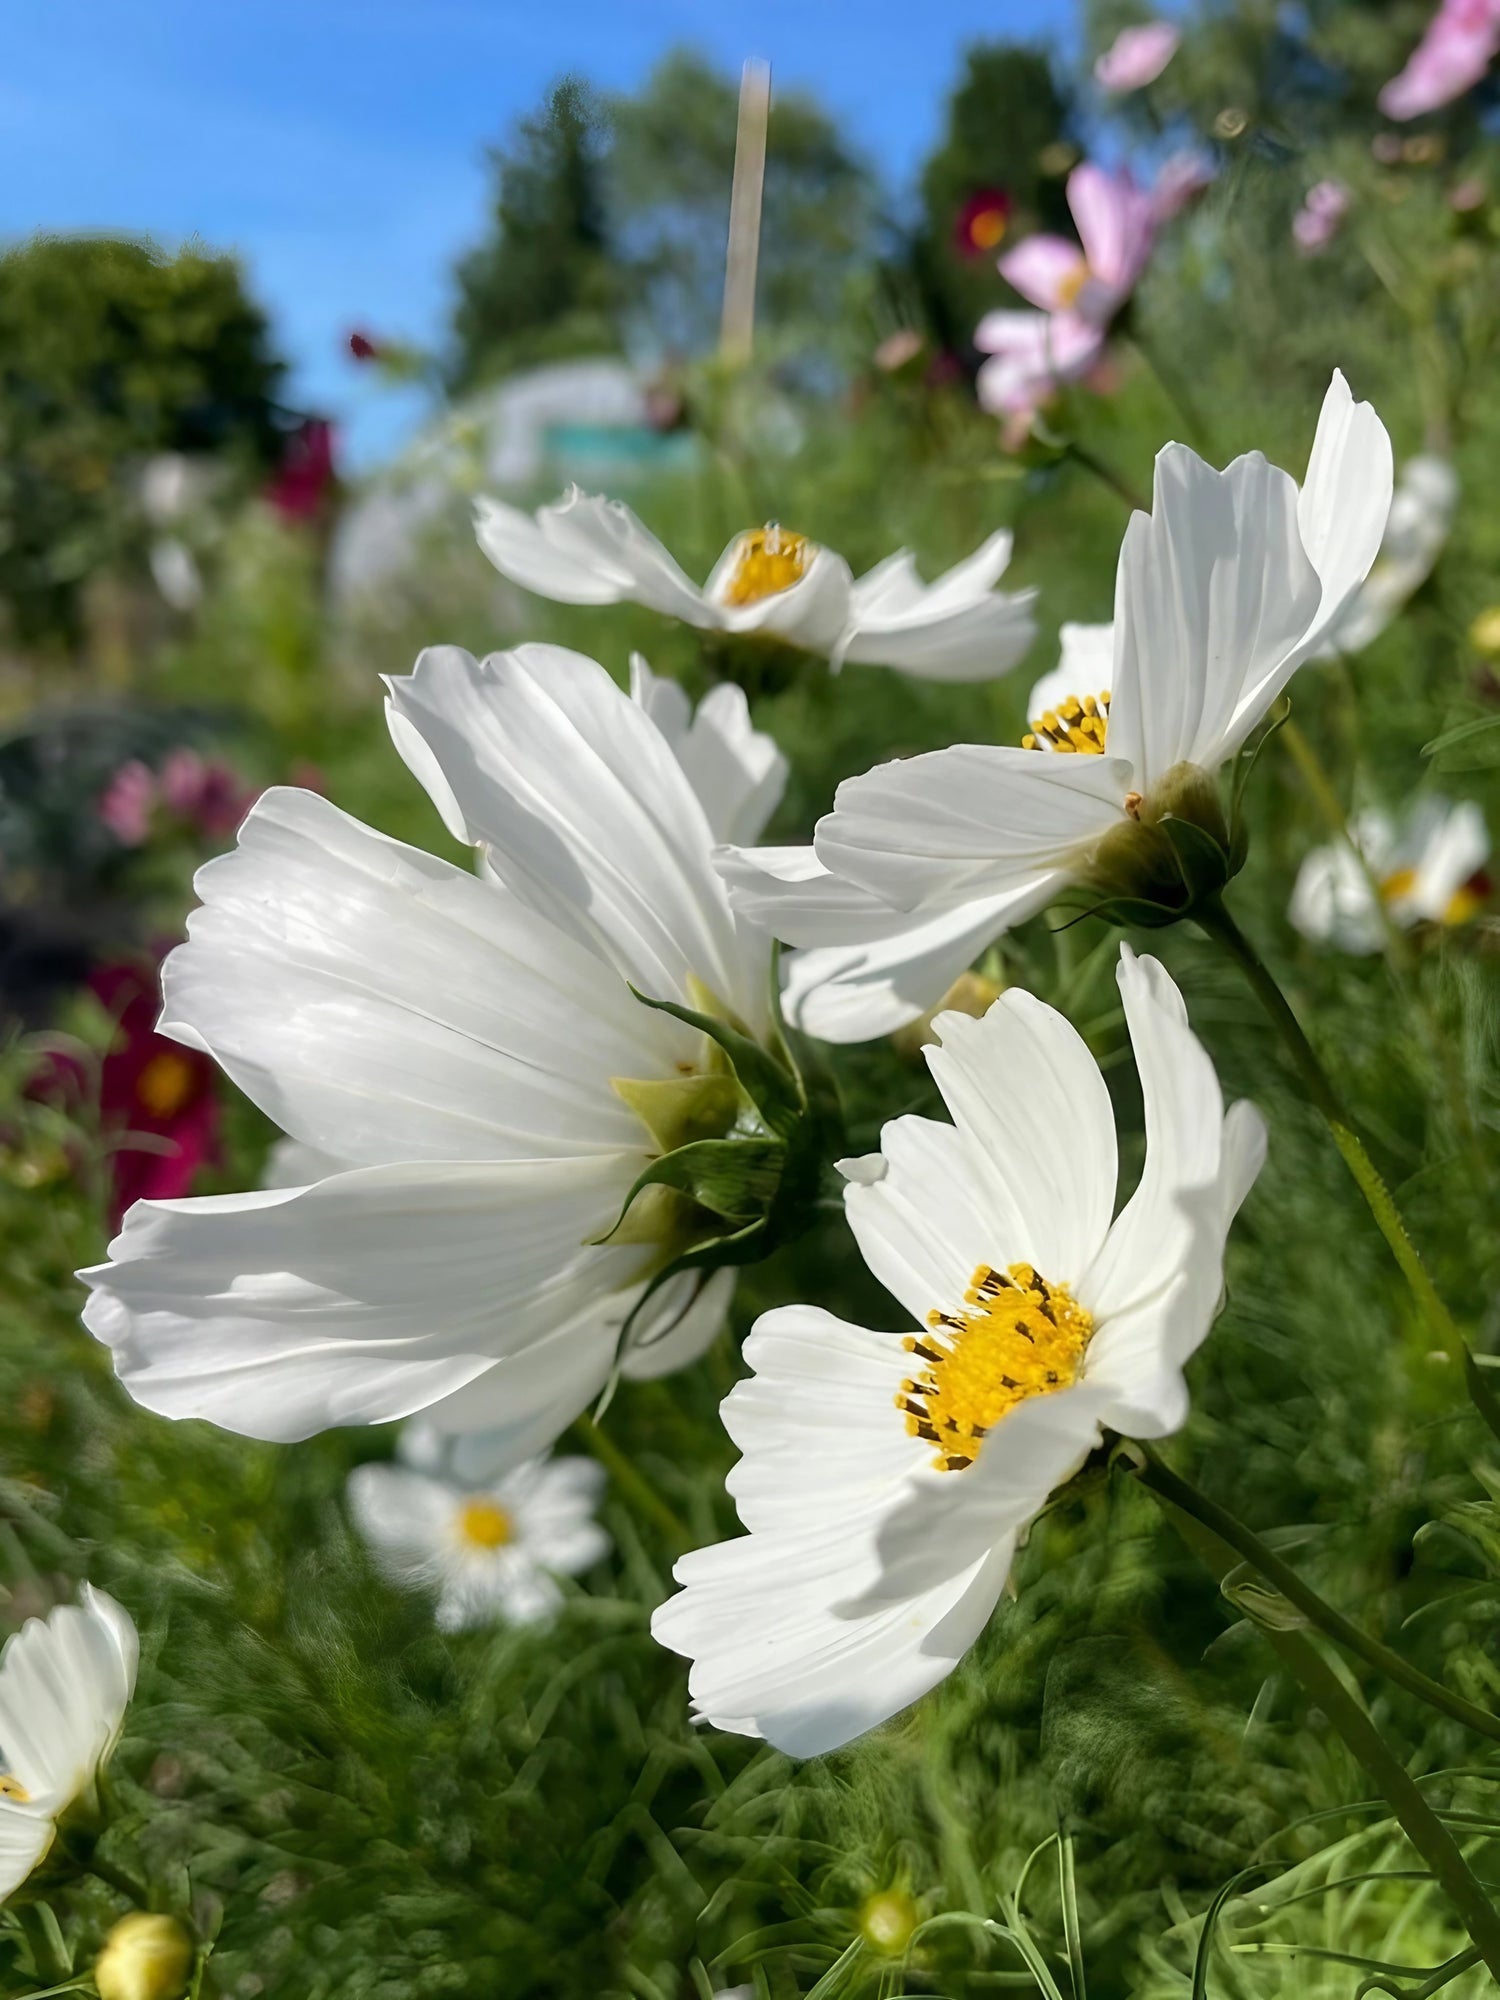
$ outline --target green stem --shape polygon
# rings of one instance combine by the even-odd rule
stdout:
[[[1074,438],[1065,440],[1065,453],[1102,483],[1131,510],[1147,513],[1151,511],[1149,500],[1140,494],[1128,481],[1097,454]]]
[[[1302,1632],[1260,1626],[1262,1636],[1321,1709],[1389,1806],[1409,1839],[1441,1885],[1492,1975],[1500,1981],[1500,1915],[1474,1876],[1458,1846],[1405,1767],[1310,1639]],[[1153,1494],[1189,1546],[1221,1582],[1237,1564],[1235,1549],[1160,1492]]]
[[[1204,901],[1193,912],[1201,929],[1233,957],[1281,1037],[1313,1104],[1320,1111],[1436,1342],[1461,1371],[1478,1410],[1493,1433],[1500,1438],[1500,1404],[1474,1367],[1468,1348],[1422,1262],[1395,1201],[1354,1127],[1328,1076],[1277,982],[1218,896]]]
[[[1143,1485],[1195,1519],[1230,1547],[1327,1636],[1432,1707],[1493,1740],[1500,1740],[1500,1720],[1426,1675],[1330,1605],[1249,1527],[1172,1469],[1150,1445],[1136,1445],[1144,1460],[1135,1474]]]
[[[569,1429],[582,1446],[604,1466],[612,1479],[639,1514],[653,1521],[665,1536],[681,1550],[691,1546],[692,1538],[686,1526],[672,1508],[660,1496],[603,1428],[585,1415],[577,1418]]]

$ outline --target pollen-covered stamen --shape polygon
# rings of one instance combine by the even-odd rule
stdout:
[[[1074,1300],[1066,1285],[1052,1285],[1027,1264],[1015,1264],[1004,1272],[983,1265],[975,1272],[961,1311],[928,1313],[929,1334],[905,1339],[903,1345],[923,1363],[917,1375],[903,1382],[895,1400],[906,1416],[907,1431],[937,1446],[933,1464],[940,1470],[961,1471],[975,1460],[989,1431],[1022,1401],[1072,1386],[1094,1329],[1091,1315]]]
[[[740,536],[736,562],[723,593],[724,604],[740,609],[786,590],[803,578],[809,559],[810,545],[806,537],[783,529],[775,522]]]
[[[1102,754],[1106,747],[1107,725],[1111,696],[1107,689],[1097,695],[1070,695],[1032,722],[1032,732],[1022,736],[1022,746],[1029,750],[1050,750],[1059,752]]]

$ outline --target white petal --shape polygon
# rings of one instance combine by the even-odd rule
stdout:
[[[680,686],[655,676],[639,653],[631,658],[632,698],[648,713],[672,749],[699,802],[715,841],[752,842],[758,837],[784,794],[789,766],[771,736],[753,728],[744,691],[732,683],[722,683],[707,694],[694,712]]]
[[[515,894],[592,946],[627,979],[654,998],[684,999],[694,974],[756,1030],[768,1023],[768,952],[763,940],[737,925],[709,858],[713,836],[691,784],[658,728],[595,662],[556,646],[527,646],[477,663],[456,648],[429,649],[410,677],[390,681],[390,711],[405,727],[392,732],[404,756],[415,733],[431,761],[412,768],[422,780],[437,766],[469,840],[485,844],[494,870]]]
[[[165,965],[162,1031],[210,1052],[272,1119],[304,1144],[347,1161],[492,1159],[629,1148],[641,1139],[636,1120],[608,1087],[611,1076],[669,1073],[674,1055],[695,1046],[688,1031],[659,1023],[586,950],[504,891],[433,857],[372,832],[309,791],[275,790],[262,797],[241,828],[239,848],[200,870],[196,885],[205,905],[190,918],[188,942]]]
[[[834,650],[848,621],[852,573],[844,559],[828,549],[813,545],[802,576],[788,587],[740,607],[726,603],[726,594],[739,563],[743,537],[737,537],[725,550],[704,586],[704,602],[716,612],[716,621],[725,631],[774,637],[823,656]]]
[[[54,1821],[48,1814],[29,1810],[23,1805],[0,1798],[0,1902],[10,1896],[26,1879],[48,1852],[55,1834]]]
[[[485,554],[505,576],[536,593],[565,603],[600,604],[631,600],[701,627],[715,622],[697,590],[660,543],[624,504],[582,494],[575,486],[560,501],[539,510],[534,519],[490,497],[476,503],[476,535]]]
[[[983,1198],[996,1215],[998,1239],[985,1261],[1003,1265],[1026,1260],[1051,1281],[1074,1285],[1103,1242],[1110,1225],[1118,1172],[1114,1119],[1107,1086],[1084,1040],[1064,1017],[1027,992],[1014,990],[1001,994],[981,1021],[956,1013],[941,1014],[933,1025],[942,1045],[925,1051],[929,1065],[978,1171],[985,1173]]]
[[[54,1817],[84,1790],[113,1745],[135,1685],[139,1645],[134,1624],[122,1607],[106,1594],[84,1584],[77,1605],[56,1607],[45,1620],[33,1618],[8,1640],[0,1657],[0,1754],[6,1767],[27,1790],[30,1811]],[[27,1847],[24,1827],[7,1827],[17,1859]]]
[[[1419,454],[1405,463],[1396,487],[1377,558],[1359,588],[1327,630],[1316,657],[1356,654],[1381,634],[1430,575],[1448,539],[1460,494],[1459,482],[1450,461],[1434,454]]]
[[[622,1372],[627,1380],[652,1380],[685,1367],[700,1359],[724,1328],[734,1291],[736,1274],[731,1266],[706,1274],[694,1271],[680,1273],[654,1293],[634,1323],[631,1342],[622,1360]]]
[[[843,1194],[852,1233],[870,1270],[922,1327],[932,1310],[959,1310],[977,1267],[988,1262],[1003,1267],[1026,1256],[1024,1223],[1001,1178],[992,1174],[963,1131],[934,1120],[909,1115],[886,1123],[880,1137],[886,1171],[876,1180],[849,1184]]]
[[[284,1189],[308,1186],[335,1173],[346,1171],[353,1164],[295,1140],[283,1138],[273,1144],[262,1173],[260,1184],[265,1189]]]
[[[1430,922],[1442,922],[1455,895],[1482,868],[1489,855],[1490,841],[1482,809],[1472,800],[1453,805],[1437,797],[1422,801],[1414,811],[1411,837],[1419,856],[1410,900],[1415,915]]]
[[[1059,663],[1032,687],[1025,714],[1033,722],[1068,696],[1098,696],[1111,690],[1114,656],[1114,624],[1063,623],[1059,632]]]
[[[1356,853],[1344,842],[1323,844],[1306,855],[1299,869],[1288,908],[1288,920],[1304,936],[1317,943],[1330,943],[1352,954],[1369,954],[1381,950],[1387,936],[1367,870]]]
[[[1131,779],[1130,766],[1114,756],[1064,755],[1005,746],[962,745],[889,763],[838,786],[834,811],[818,823],[813,844],[823,865],[899,909],[952,907],[961,901],[1028,892],[1035,896],[1026,913],[1043,906],[1103,834],[1118,824]]]
[[[1109,749],[1132,760],[1138,790],[1149,791],[1180,761],[1213,768],[1229,754],[1238,715],[1250,690],[1272,685],[1310,626],[1318,609],[1321,585],[1298,532],[1298,494],[1292,478],[1253,453],[1219,474],[1184,446],[1173,444],[1158,453],[1152,515],[1133,515],[1122,546],[1117,580],[1115,661],[1108,735]]]
[[[346,1496],[351,1517],[382,1571],[392,1581],[406,1586],[436,1580],[451,1536],[456,1497],[449,1484],[402,1465],[378,1462],[356,1466],[347,1478]]]
[[[932,679],[961,681],[995,677],[1008,671],[1024,654],[1035,635],[1034,590],[1005,596],[992,588],[1009,562],[1012,540],[1008,531],[998,531],[970,557],[924,587],[907,557],[892,558],[855,584],[851,594],[850,621],[836,653],[840,661],[886,665]]]
[[[586,1246],[612,1223],[637,1162],[621,1155],[588,1160],[360,1169],[302,1189],[135,1205],[111,1248],[112,1262],[81,1274],[92,1291],[84,1322],[114,1353],[116,1370],[135,1399],[161,1415],[206,1417],[240,1434],[291,1441],[340,1423],[383,1421],[412,1414],[470,1384],[498,1359],[521,1351],[635,1277],[640,1251]]]

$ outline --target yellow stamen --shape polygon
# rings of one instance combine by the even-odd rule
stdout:
[[[1448,926],[1462,925],[1472,920],[1483,908],[1484,898],[1482,891],[1471,882],[1462,886],[1451,895],[1443,911],[1441,921]]]
[[[148,1114],[157,1119],[167,1119],[181,1111],[190,1100],[196,1083],[196,1071],[189,1058],[173,1051],[164,1051],[153,1056],[141,1070],[136,1083],[136,1097]]]
[[[1094,1330],[1092,1316],[1073,1299],[1066,1285],[1051,1285],[1028,1264],[1015,1264],[1003,1273],[985,1265],[976,1269],[961,1312],[932,1311],[928,1316],[929,1334],[902,1343],[924,1363],[916,1377],[903,1382],[895,1401],[906,1414],[908,1433],[926,1439],[938,1447],[933,1463],[939,1470],[960,1471],[973,1462],[990,1430],[1025,1399],[1066,1389],[1076,1380],[1083,1355]]]
[[[1088,283],[1091,275],[1088,265],[1081,256],[1077,263],[1057,285],[1057,296],[1059,307],[1065,309],[1073,305]]]
[[[724,592],[724,603],[739,609],[787,590],[802,578],[809,560],[810,545],[806,537],[784,530],[774,522],[740,537],[736,563]]]
[[[1102,754],[1106,749],[1107,726],[1111,695],[1107,689],[1098,695],[1068,696],[1032,723],[1032,732],[1022,736],[1022,746],[1029,750],[1048,750],[1067,753]]]
[[[29,1802],[31,1797],[28,1789],[16,1778],[9,1774],[0,1774],[0,1797],[23,1803]]]
[[[1409,866],[1394,871],[1380,880],[1379,889],[1382,900],[1388,903],[1399,901],[1411,892],[1417,879],[1417,871]]]
[[[467,1545],[478,1549],[491,1550],[509,1543],[514,1537],[513,1523],[508,1512],[491,1499],[479,1497],[466,1501],[460,1511],[458,1525],[460,1539]]]

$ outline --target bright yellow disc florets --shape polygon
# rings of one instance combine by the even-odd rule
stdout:
[[[1032,750],[1102,754],[1106,746],[1107,722],[1111,696],[1107,690],[1098,695],[1068,696],[1032,723],[1032,732],[1022,736],[1022,747]]]
[[[507,1511],[495,1502],[486,1498],[474,1498],[465,1502],[460,1511],[458,1526],[460,1538],[467,1546],[484,1550],[492,1550],[511,1542],[514,1534],[513,1522]]]
[[[934,1464],[941,1470],[962,1470],[974,1461],[988,1432],[1022,1401],[1072,1386],[1093,1330],[1093,1319],[1063,1285],[1051,1285],[1028,1264],[1016,1264],[1003,1273],[985,1265],[975,1271],[962,1312],[929,1312],[929,1335],[907,1338],[903,1345],[924,1363],[918,1374],[902,1383],[896,1402],[906,1414],[908,1432],[938,1446]]]
[[[782,529],[774,522],[740,537],[737,559],[722,598],[730,607],[743,608],[785,591],[802,578],[810,556],[808,538]]]

